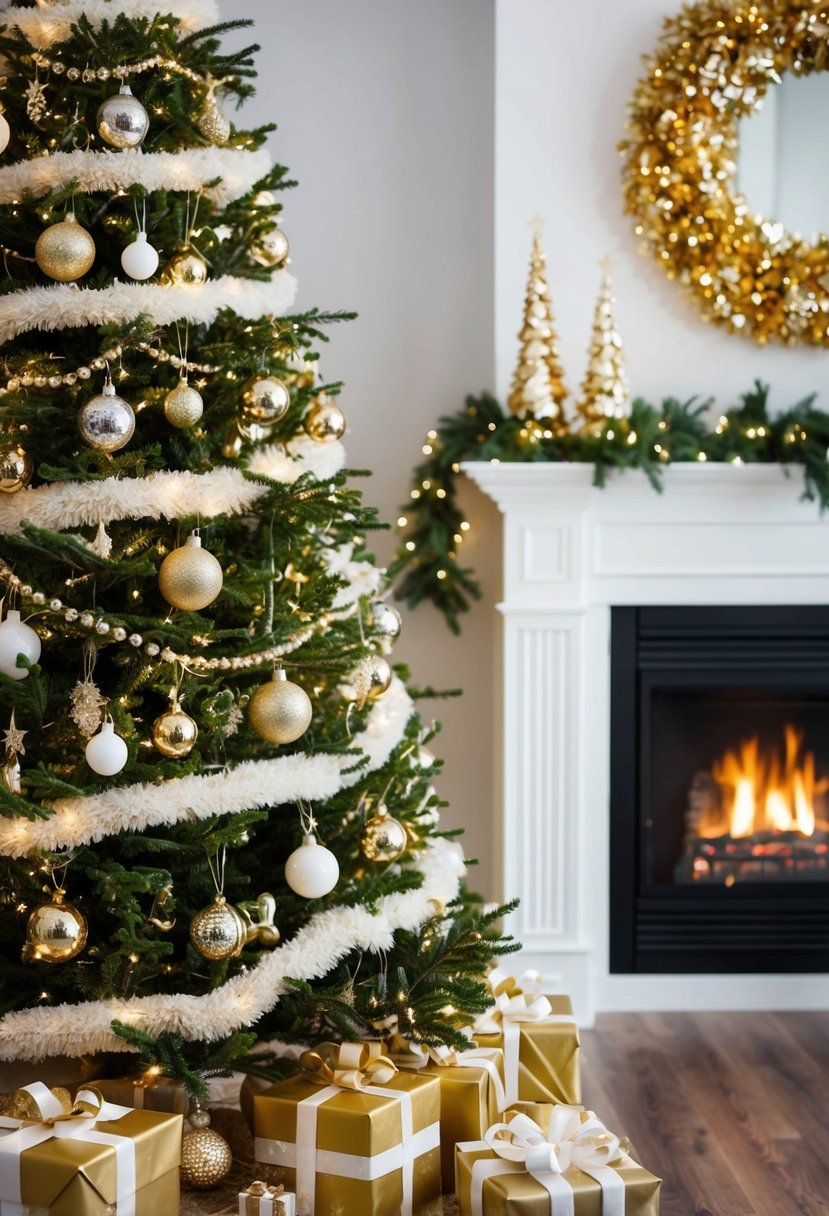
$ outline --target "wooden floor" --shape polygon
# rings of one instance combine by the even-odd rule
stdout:
[[[610,1129],[629,1138],[640,1162],[664,1179],[660,1216],[817,1216],[829,1213],[829,1013],[600,1014],[595,1029],[583,1033],[584,1105],[595,1110]]]

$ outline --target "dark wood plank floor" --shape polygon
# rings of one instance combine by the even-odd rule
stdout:
[[[829,1213],[829,1012],[792,1013],[600,1014],[595,1029],[583,1033],[584,1104],[597,1112],[611,1130],[628,1136],[640,1162],[664,1179],[661,1216],[824,1216]]]

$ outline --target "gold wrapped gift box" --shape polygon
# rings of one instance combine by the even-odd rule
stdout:
[[[170,1171],[137,1191],[134,1198],[135,1208],[135,1216],[180,1216],[180,1185],[179,1168]],[[71,1209],[78,1216],[114,1216],[116,1209],[115,1204],[107,1202],[99,1196],[95,1197],[90,1192],[85,1199],[86,1207]],[[38,1207],[25,1205],[25,1216],[55,1216],[71,1210],[62,1206]],[[6,1206],[0,1202],[0,1216],[4,1216]],[[13,1210],[16,1214],[19,1210],[15,1205]]]
[[[439,1134],[440,1085],[436,1077],[399,1071],[382,1086],[382,1097],[375,1086],[360,1090],[322,1086],[301,1076],[282,1081],[253,1096],[256,1160],[280,1167],[279,1176],[288,1191],[296,1191],[299,1216],[397,1216],[404,1212],[404,1172],[410,1171],[412,1216],[440,1211],[441,1182]],[[297,1147],[298,1112],[303,1102],[314,1108],[316,1131],[315,1144]],[[315,1164],[312,1208],[308,1200],[308,1181],[296,1167],[302,1151],[309,1151]],[[404,1144],[401,1094],[411,1101],[413,1137]]]
[[[548,1103],[579,1104],[581,1100],[581,1085],[579,1063],[580,1040],[570,997],[562,995],[551,995],[546,997],[552,1008],[549,1018],[535,1021],[523,1021],[506,1026],[496,1033],[483,1033],[475,1030],[474,1041],[481,1047],[505,1048],[505,1033],[518,1035],[518,1064],[517,1093],[510,1093],[510,1051],[505,1049],[508,1102],[522,1101]]]
[[[103,1079],[95,1082],[95,1086],[107,1101],[137,1109],[175,1114],[186,1115],[188,1110],[188,1096],[183,1084],[179,1081],[164,1077],[156,1077],[144,1073],[120,1078]]]

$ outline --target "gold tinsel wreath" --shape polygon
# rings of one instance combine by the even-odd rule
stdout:
[[[644,251],[654,254],[671,278],[678,278],[697,300],[704,318],[765,343],[770,339],[829,346],[829,238],[821,233],[812,244],[771,217],[758,216],[736,188],[737,121],[759,107],[768,88],[779,83],[785,71],[800,77],[829,68],[829,6],[782,0],[705,0],[684,6],[677,16],[667,20],[655,54],[649,57],[629,107],[628,136],[621,144],[626,211],[634,216]]]

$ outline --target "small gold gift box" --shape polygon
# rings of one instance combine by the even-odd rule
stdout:
[[[156,1073],[151,1069],[146,1072],[119,1078],[102,1079],[96,1082],[96,1087],[107,1101],[136,1109],[186,1115],[188,1110],[188,1093],[181,1082]]]
[[[572,1104],[579,1104],[582,1099],[579,1064],[580,1039],[570,998],[563,995],[545,995],[522,989],[521,983],[528,985],[538,982],[537,973],[525,973],[520,982],[498,970],[490,975],[496,1005],[477,1018],[473,1028],[475,1043],[481,1047],[499,1047],[504,1050],[505,1062],[506,1106],[511,1107],[518,1101]]]
[[[483,1141],[460,1143],[456,1146],[456,1180],[460,1216],[658,1216],[661,1181],[632,1160],[617,1138],[591,1113],[578,1106],[536,1106],[540,1123],[519,1112],[508,1112],[504,1121],[488,1129]]]
[[[379,1044],[329,1044],[300,1058],[306,1073],[275,1084],[254,1096],[255,1159],[280,1168],[279,1177],[288,1190],[296,1193],[298,1216],[412,1216],[440,1211],[440,1084],[436,1077],[400,1071],[379,1052]]]
[[[15,1094],[15,1117],[0,1117],[0,1202],[16,1213],[23,1206],[31,1216],[101,1216],[115,1209],[134,1211],[135,1216],[176,1216],[179,1210],[179,1167],[181,1150],[182,1116],[133,1110],[104,1102],[100,1092],[91,1088],[79,1091],[72,1106],[67,1090],[51,1090],[36,1082]]]
[[[286,1191],[283,1185],[271,1185],[255,1180],[245,1191],[239,1193],[239,1216],[296,1216],[296,1195]]]

